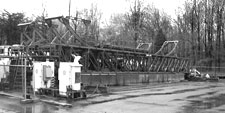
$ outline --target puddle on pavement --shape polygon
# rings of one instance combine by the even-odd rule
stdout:
[[[6,107],[9,108],[15,111],[19,111],[15,113],[55,113],[55,112],[60,110],[61,108],[58,106],[50,105],[45,103],[39,102],[38,103],[30,104],[19,104],[19,103],[17,104],[13,103],[15,104],[10,104]]]
[[[175,99],[172,101],[185,101],[182,99]]]
[[[86,106],[92,104],[96,104],[108,102],[119,100],[121,100],[133,98],[146,96],[157,95],[167,95],[178,94],[187,92],[196,91],[202,89],[207,89],[212,87],[200,87],[202,88],[187,89],[170,92],[158,93],[152,93],[148,94],[150,93],[145,94],[131,95],[126,95],[122,97],[113,99],[106,100],[102,100],[92,101],[89,103],[82,106]],[[212,94],[211,91],[210,93]]]
[[[203,94],[196,95],[188,96],[187,99],[197,98],[203,96],[208,95],[212,95],[218,93],[215,91],[211,92],[210,92]]]
[[[221,109],[217,110],[220,111],[223,112],[221,111],[225,112],[225,109]]]
[[[195,91],[204,89],[215,88],[213,87],[209,86],[211,87],[202,87],[198,88],[188,89],[180,90],[172,92],[172,94],[178,94],[182,93]]]
[[[202,110],[207,109],[212,109],[216,107],[221,107],[219,106],[225,105],[225,94],[220,94],[222,95],[219,95],[211,97],[205,98],[201,100],[191,100],[189,105],[188,106],[184,106],[184,113],[195,113]],[[221,112],[223,110],[224,112],[224,109],[220,109]]]

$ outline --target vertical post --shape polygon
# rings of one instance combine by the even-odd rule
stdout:
[[[23,74],[25,73],[24,70],[25,72],[24,67],[24,60],[23,62],[24,57],[22,53],[21,51],[21,56],[19,52],[18,54],[18,58],[19,56],[18,60],[21,60],[21,65],[22,79],[22,87],[23,97],[24,95],[24,85],[25,87],[24,83],[24,79],[25,75]],[[19,61],[18,62],[19,64]],[[15,82],[15,81],[14,80],[14,82]]]
[[[22,46],[23,40],[23,33],[24,32],[20,33],[20,43]]]
[[[32,77],[33,83],[32,81],[33,85],[33,93],[34,99],[36,95],[35,94],[35,76],[34,78],[35,74],[34,73],[35,71],[33,67],[33,76],[32,74],[33,79]]]
[[[27,66],[26,62],[27,58],[26,60],[26,55],[24,58],[24,85],[25,83],[24,88],[24,95],[25,95],[24,99],[26,100],[27,99],[26,94],[27,93],[26,88],[26,66],[27,68],[26,64]],[[26,51],[26,53],[24,55],[28,53]]]

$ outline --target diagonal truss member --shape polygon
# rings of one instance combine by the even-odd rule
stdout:
[[[155,54],[156,55],[170,56],[175,55],[176,57],[176,50],[178,42],[178,40],[174,40],[176,41],[165,41],[161,47]]]

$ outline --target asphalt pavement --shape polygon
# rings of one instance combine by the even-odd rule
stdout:
[[[0,95],[0,113],[225,113],[225,80],[221,80],[218,82],[183,82],[173,83],[153,84],[137,85],[117,87],[110,87],[110,93],[95,97],[86,99],[73,101],[64,99],[52,99],[55,101],[71,104],[73,106],[64,106],[50,103],[42,101],[37,101],[33,103],[29,104],[24,104],[20,103],[20,98],[12,96]]]

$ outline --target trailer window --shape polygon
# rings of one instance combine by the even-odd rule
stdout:
[[[4,53],[4,49],[0,49],[0,54],[3,54]]]
[[[76,71],[75,76],[75,83],[81,83],[81,73],[77,73]]]

